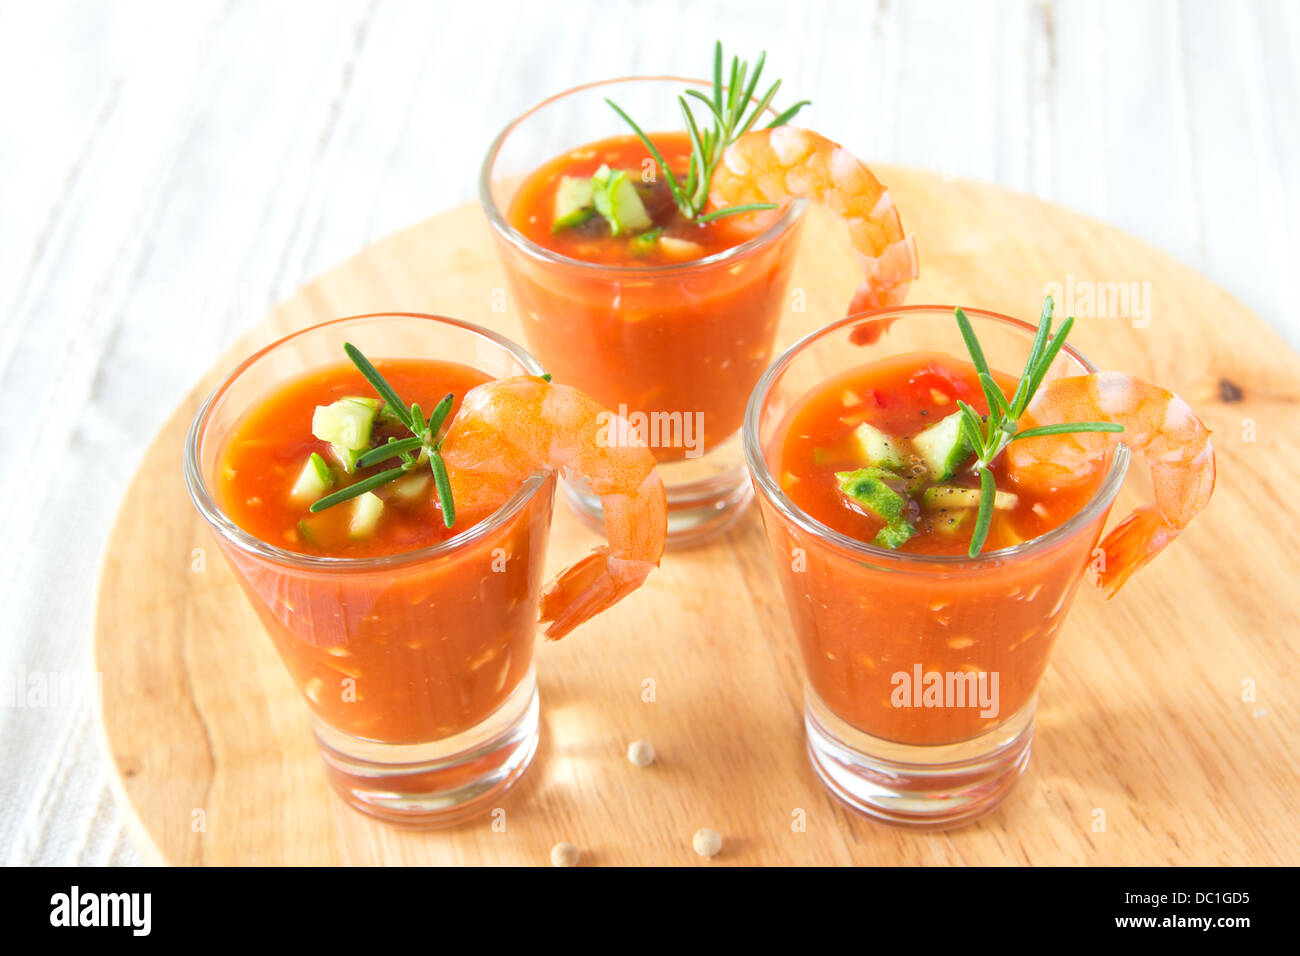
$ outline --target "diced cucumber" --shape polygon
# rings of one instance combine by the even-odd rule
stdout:
[[[878,546],[896,549],[913,537],[917,531],[905,521],[899,520],[888,525],[879,532],[872,542]]]
[[[650,228],[653,224],[633,183],[624,170],[611,170],[606,166],[602,166],[593,177],[594,207],[609,223],[612,234],[616,236],[636,233]]]
[[[430,484],[432,480],[432,476],[427,468],[420,472],[414,473],[394,481],[391,486],[392,497],[405,502],[415,501],[426,495]]]
[[[944,481],[950,478],[972,451],[961,427],[962,414],[958,412],[948,416],[916,435],[912,441],[913,447],[926,463],[932,480]]]
[[[939,485],[926,489],[922,496],[922,506],[928,509],[949,509],[978,508],[981,491],[976,489]],[[1014,508],[1018,502],[1018,496],[1011,492],[995,491],[994,508],[1006,510]]]
[[[373,491],[368,491],[354,499],[354,506],[349,528],[350,535],[354,538],[364,538],[373,534],[384,508],[384,502]]]
[[[962,529],[974,513],[972,509],[949,510],[931,519],[931,525],[937,533],[948,535],[955,534]]]
[[[594,213],[594,187],[592,178],[563,176],[559,184],[555,195],[554,214],[551,230],[553,234],[563,229],[580,224],[590,218]]]
[[[886,522],[886,526],[879,531],[872,543],[895,550],[916,534],[915,529],[906,519],[909,498],[895,488],[900,479],[892,472],[875,465],[853,471],[835,473],[842,493]]]
[[[905,483],[904,487],[907,494],[912,497],[919,495],[930,483],[929,473],[926,465],[917,458],[911,457],[899,471],[899,476]]]
[[[888,523],[892,523],[902,520],[908,499],[888,483],[889,479],[897,480],[895,476],[879,467],[872,466],[854,471],[835,473],[840,489],[843,494]]]
[[[899,469],[905,465],[905,452],[898,442],[873,426],[864,422],[858,425],[853,432],[854,439],[867,463],[889,469]]]
[[[336,481],[333,470],[320,454],[312,451],[290,493],[291,500],[298,503],[311,503],[324,496]]]
[[[363,450],[369,446],[372,428],[380,402],[376,399],[345,397],[326,406],[317,406],[313,414],[312,431],[317,438],[348,450]]]
[[[365,451],[361,449],[355,450],[344,448],[336,444],[330,444],[330,452],[338,462],[345,474],[352,474],[356,469],[357,461]]]
[[[629,244],[630,251],[635,255],[644,256],[652,253],[663,232],[663,228],[655,227],[632,238]]]
[[[692,241],[663,235],[659,240],[659,246],[662,252],[674,260],[687,261],[704,257],[705,250],[703,246]]]
[[[321,542],[311,521],[304,519],[298,522],[297,529],[302,538],[308,543],[312,545],[319,546]]]

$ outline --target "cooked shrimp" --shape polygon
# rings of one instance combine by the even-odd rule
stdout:
[[[900,305],[919,269],[914,238],[904,234],[899,215],[887,191],[864,164],[839,145],[814,132],[786,126],[747,132],[728,147],[711,180],[710,198],[714,208],[760,202],[785,203],[800,197],[821,203],[848,223],[852,244],[863,265],[865,276],[849,307],[849,312],[872,311]]]
[[[658,564],[664,550],[667,514],[664,486],[654,469],[655,459],[633,428],[581,391],[526,375],[484,383],[468,392],[441,445],[458,513],[493,510],[512,496],[526,477],[539,471],[570,470],[583,476],[603,502],[608,547],[601,547],[557,576],[542,594],[541,621],[550,624],[545,636],[555,640],[637,589]]]
[[[1120,440],[1149,464],[1154,487],[1154,503],[1139,508],[1123,520],[1100,543],[1105,560],[1099,564],[1097,585],[1108,598],[1114,595],[1131,576],[1164,549],[1209,502],[1215,482],[1215,459],[1207,428],[1180,396],[1123,373],[1105,372],[1055,380],[1043,387],[1027,412],[1034,425],[1084,421],[1106,421],[1124,425],[1122,433],[1079,433],[1023,439],[1007,446],[1007,466],[1016,483],[1044,492],[1093,480],[1106,462],[1106,444]]]

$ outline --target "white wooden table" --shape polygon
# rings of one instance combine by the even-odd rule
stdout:
[[[93,581],[115,505],[154,430],[222,349],[303,281],[400,226],[474,197],[479,162],[491,138],[507,120],[544,95],[588,80],[646,72],[704,74],[715,36],[746,56],[766,47],[772,72],[785,78],[782,100],[812,98],[803,120],[864,156],[999,182],[1114,223],[1199,268],[1300,346],[1300,317],[1288,295],[1300,258],[1300,2],[947,2],[787,4],[765,0],[742,2],[399,3],[395,2],[0,2],[0,593],[0,864],[138,862],[110,790],[90,694],[42,700],[34,688],[88,674]]]

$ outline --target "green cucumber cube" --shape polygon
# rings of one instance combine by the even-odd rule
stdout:
[[[302,538],[308,543],[314,546],[319,546],[321,543],[320,539],[316,532],[315,524],[307,519],[303,519],[298,522],[297,529]]]
[[[892,523],[902,520],[908,499],[887,482],[891,479],[897,482],[897,476],[875,466],[852,471],[835,473],[841,493],[888,523]]]
[[[314,436],[346,450],[363,450],[369,447],[372,429],[379,405],[379,400],[345,397],[326,406],[317,406],[313,414],[312,431]]]
[[[335,476],[333,470],[320,454],[312,452],[305,464],[290,493],[291,500],[298,503],[311,503],[324,496],[335,483]]]
[[[368,491],[354,499],[353,511],[349,527],[349,533],[354,538],[365,538],[373,534],[384,509],[384,501],[372,491]]]
[[[900,520],[884,527],[872,541],[875,545],[892,549],[897,549],[915,535],[915,529],[905,521]]]
[[[863,457],[868,464],[890,469],[901,469],[905,463],[905,452],[898,442],[870,424],[863,422],[855,428],[853,435]]]
[[[913,447],[925,462],[933,481],[947,481],[972,452],[961,426],[962,413],[958,412],[948,416],[919,433],[912,441]]]
[[[595,208],[609,223],[612,235],[616,236],[636,233],[649,229],[653,224],[633,183],[624,170],[611,170],[602,166],[593,179]]]
[[[583,223],[594,214],[594,184],[592,178],[564,176],[560,181],[555,195],[554,214],[552,224],[552,234],[557,233],[563,229]]]
[[[398,479],[392,483],[391,488],[392,497],[404,502],[414,501],[426,496],[433,477],[426,468],[423,472],[411,474]]]
[[[974,513],[970,508],[952,511],[946,511],[941,515],[933,517],[930,523],[936,532],[946,535],[952,535],[961,530]]]
[[[663,233],[663,229],[656,227],[640,234],[632,238],[629,243],[629,249],[634,255],[643,256],[651,254]]]
[[[949,509],[978,508],[981,491],[977,489],[938,485],[926,489],[922,496],[922,506],[927,509]],[[993,504],[996,509],[1008,510],[1014,508],[1018,502],[1018,496],[1011,492],[996,491]]]
[[[351,474],[355,472],[358,460],[365,451],[344,448],[336,444],[331,444],[329,449],[331,454],[338,462],[345,474]]]

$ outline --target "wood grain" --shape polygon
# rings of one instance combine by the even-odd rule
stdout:
[[[377,824],[347,809],[329,792],[296,693],[185,494],[179,466],[182,437],[202,395],[249,350],[293,329],[339,315],[393,309],[450,313],[520,337],[515,314],[492,311],[505,286],[479,210],[465,206],[396,234],[305,286],[219,362],[158,435],[125,498],[100,579],[95,655],[104,676],[104,725],[117,771],[149,849],[171,863],[544,863],[555,841],[573,841],[590,864],[691,864],[691,833],[707,825],[724,835],[719,864],[980,864],[1300,863],[1295,636],[1300,620],[1287,594],[1300,571],[1299,504],[1289,486],[1291,465],[1300,455],[1299,358],[1241,304],[1171,258],[1105,225],[996,187],[899,168],[880,168],[921,248],[922,274],[910,302],[958,303],[1033,317],[1047,282],[1149,282],[1150,324],[1127,317],[1080,317],[1075,343],[1099,364],[1152,378],[1187,396],[1215,432],[1221,473],[1215,501],[1175,546],[1113,601],[1082,592],[1042,688],[1033,760],[1015,792],[998,813],[950,834],[918,834],[867,822],[840,808],[819,787],[803,754],[800,667],[755,510],[719,542],[671,555],[642,591],[559,644],[538,648],[544,734],[536,765],[507,802],[504,833],[484,821],[442,833],[406,833]],[[856,284],[841,229],[814,209],[792,285],[806,293],[808,310],[784,317],[784,343],[838,314]],[[574,517],[558,507],[550,561],[556,568],[596,542]],[[652,740],[660,757],[648,770],[634,767],[622,755],[629,741]],[[1119,506],[1135,502],[1143,482],[1137,478]],[[655,702],[641,700],[645,679],[655,681]]]

